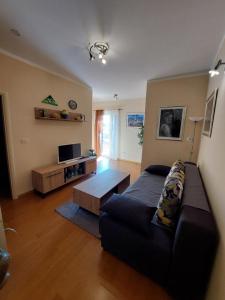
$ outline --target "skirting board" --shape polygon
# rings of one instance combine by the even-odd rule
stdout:
[[[130,162],[130,163],[141,164],[141,162],[129,160],[122,159],[118,158],[119,161]]]

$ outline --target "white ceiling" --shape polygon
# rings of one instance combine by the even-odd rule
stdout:
[[[93,95],[95,100],[112,100],[114,92],[118,94],[120,99],[144,98],[146,90],[146,81],[150,79],[185,73],[201,71],[209,68],[213,60],[225,30],[225,0],[220,0],[0,0],[0,48],[54,71],[72,77],[76,76],[93,88]],[[108,64],[104,66],[97,62],[89,63],[87,48],[88,42],[103,41],[110,43],[110,50],[108,54]],[[21,33],[21,37],[14,36],[9,32],[10,28],[16,28]]]

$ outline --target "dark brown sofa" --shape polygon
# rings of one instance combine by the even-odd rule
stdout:
[[[103,207],[100,222],[101,243],[103,248],[132,266],[139,271],[150,277],[168,289],[169,293],[176,299],[189,300],[198,300],[203,299],[206,289],[218,241],[217,231],[212,213],[208,203],[199,171],[196,165],[185,163],[185,181],[182,202],[176,228],[174,230],[170,230],[158,224],[154,216],[165,179],[165,177],[160,175],[150,174],[145,171],[134,184],[129,187],[123,194],[119,195],[115,194],[109,199]]]

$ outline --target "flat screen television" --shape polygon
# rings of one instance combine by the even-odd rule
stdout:
[[[79,142],[78,144],[74,144],[60,145],[58,147],[58,163],[64,163],[69,162],[73,160],[78,159],[81,157],[81,145]]]

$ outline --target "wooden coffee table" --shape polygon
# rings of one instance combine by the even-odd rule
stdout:
[[[73,189],[73,201],[81,207],[97,215],[101,214],[100,213],[100,208],[109,197],[114,193],[121,193],[129,186],[130,182],[130,174],[128,173],[112,169],[109,169],[90,178],[81,183],[74,186]]]

